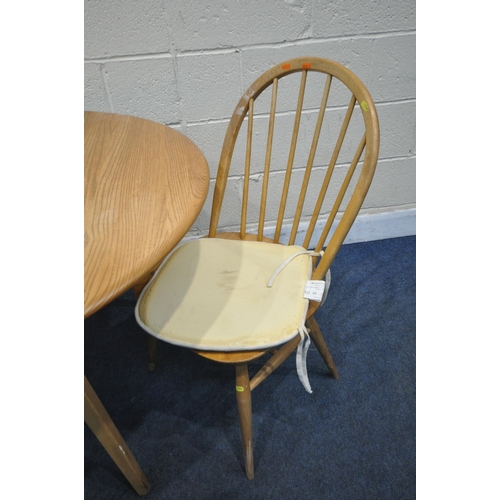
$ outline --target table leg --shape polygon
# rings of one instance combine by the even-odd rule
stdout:
[[[85,377],[85,402],[84,406],[85,412],[85,421],[90,428],[137,493],[139,495],[144,495],[149,491],[150,487],[147,479],[136,460],[93,389],[91,385]]]

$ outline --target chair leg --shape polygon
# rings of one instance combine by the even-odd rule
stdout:
[[[306,322],[306,326],[310,329],[310,335],[314,343],[328,368],[334,379],[339,379],[339,374],[330,353],[326,344],[323,336],[316,321],[312,315]]]
[[[255,375],[250,381],[251,391],[262,382],[277,368],[287,359],[300,342],[300,335],[297,336],[282,346],[281,346],[279,350],[274,349],[274,352],[272,356],[267,362]]]
[[[157,346],[158,341],[156,337],[152,337],[154,336],[148,334],[148,342],[149,364],[149,368],[150,372],[154,371],[156,366]]]
[[[251,391],[249,381],[248,368],[246,363],[235,364],[236,372],[236,396],[239,415],[242,441],[243,446],[245,467],[247,478],[252,480],[254,476],[253,449],[252,426]]]

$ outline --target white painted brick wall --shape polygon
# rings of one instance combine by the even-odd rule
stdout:
[[[415,199],[415,100],[415,2],[396,0],[251,0],[206,0],[86,0],[85,8],[85,109],[134,115],[170,125],[189,136],[204,152],[210,167],[212,180],[207,202],[190,233],[207,234],[213,188],[222,143],[229,119],[242,93],[264,71],[285,59],[306,55],[329,58],[344,64],[358,75],[368,88],[377,106],[381,129],[380,159],[372,186],[363,207],[363,213],[382,214],[402,210],[414,215]],[[237,145],[221,223],[228,227],[236,225],[241,195],[241,175],[244,162],[244,149]],[[300,131],[295,164],[302,167],[306,162],[317,114],[317,104],[307,96],[305,103],[306,114]],[[289,114],[296,106],[295,94],[280,93],[275,142],[287,144],[293,118]],[[285,152],[273,152],[273,172],[270,183],[269,211],[275,211],[279,202],[279,184],[288,155],[288,143]],[[337,106],[345,104],[348,97],[340,94],[330,100],[325,119],[325,141],[338,116]],[[311,182],[311,190],[319,190],[319,174],[329,162],[329,155],[323,154],[320,143]],[[263,151],[254,155],[256,167],[252,167],[253,191],[259,188],[264,156]],[[313,72],[307,87],[313,96],[321,95],[324,83]],[[255,141],[266,138],[267,130],[257,116],[255,122]],[[258,211],[255,196],[251,194],[249,215],[255,217]],[[269,101],[263,95],[264,114]],[[300,171],[291,183],[300,183]]]

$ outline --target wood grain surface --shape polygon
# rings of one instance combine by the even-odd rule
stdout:
[[[182,238],[192,225],[205,202],[209,183],[209,172],[206,160],[195,144],[182,134],[166,126],[144,119],[107,113],[85,112],[85,313],[86,318],[130,288],[159,263]]]

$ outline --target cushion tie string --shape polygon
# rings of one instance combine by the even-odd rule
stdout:
[[[325,288],[322,299],[320,305],[321,307],[326,300],[328,293],[331,282],[331,273],[329,268],[325,276]]]
[[[301,340],[297,348],[296,357],[296,365],[299,378],[304,387],[308,393],[313,393],[308,379],[306,358],[310,343],[310,339],[308,330],[305,326],[305,317],[304,322],[299,326],[298,331],[301,337]],[[281,271],[295,258],[300,255],[309,254],[311,257],[324,256],[324,251],[317,252],[304,249],[290,256],[276,269],[267,283],[267,287],[272,287],[275,280]],[[327,283],[327,288],[329,287],[330,275],[328,270]],[[323,300],[326,298],[326,293]]]
[[[308,393],[313,393],[309,382],[307,371],[307,366],[306,361],[307,353],[310,343],[310,339],[308,331],[304,324],[299,327],[299,333],[301,337],[301,340],[297,348],[296,359],[297,372],[300,380],[304,387]]]
[[[272,287],[275,280],[279,273],[295,258],[300,255],[307,254],[313,256],[323,256],[324,252],[322,251],[318,252],[306,250],[304,250],[296,253],[287,258],[274,272],[268,282],[266,287]]]

